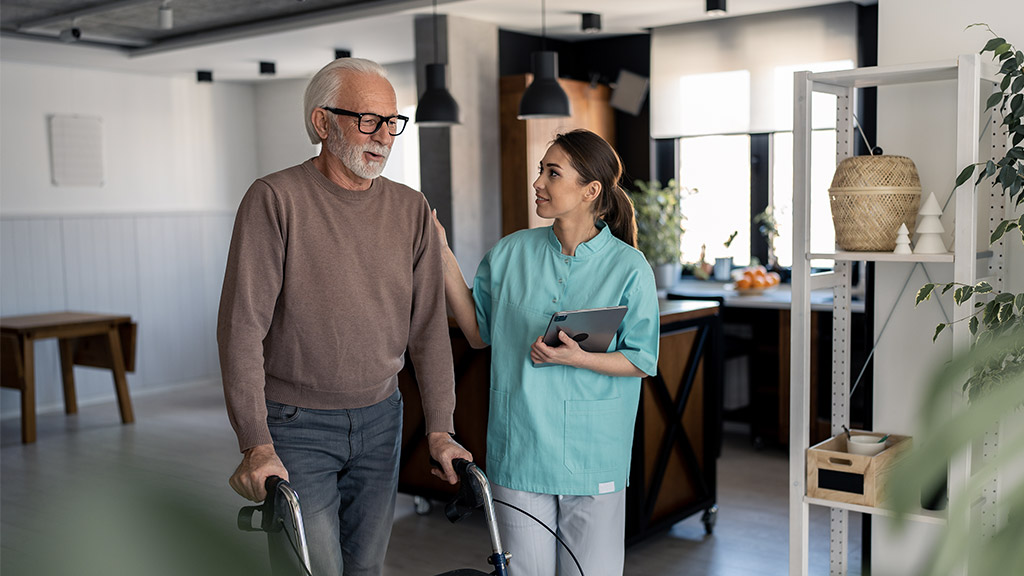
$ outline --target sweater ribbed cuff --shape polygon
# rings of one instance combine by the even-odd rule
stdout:
[[[432,410],[424,413],[427,434],[434,432],[450,433],[454,433],[453,414],[449,412],[438,410]]]

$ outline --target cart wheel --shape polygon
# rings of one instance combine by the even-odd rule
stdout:
[[[430,514],[433,506],[430,500],[421,496],[413,496],[414,506],[414,510],[417,515],[424,516]]]
[[[715,523],[716,523],[718,509],[717,505],[713,505],[704,511],[701,520],[704,525],[705,529],[707,535],[712,535]]]

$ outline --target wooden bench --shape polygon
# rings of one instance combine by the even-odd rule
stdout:
[[[122,421],[130,424],[134,419],[126,378],[126,372],[134,372],[135,361],[136,324],[127,316],[72,312],[60,312],[44,314],[4,317],[0,320],[0,387],[21,390],[21,427],[23,443],[33,443],[36,439],[34,341],[49,338],[58,338],[59,346],[65,408],[67,414],[77,413],[73,366],[78,365],[109,369],[112,373]]]

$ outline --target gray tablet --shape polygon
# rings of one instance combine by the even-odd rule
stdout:
[[[615,306],[603,308],[562,311],[554,313],[551,318],[543,339],[546,344],[553,347],[561,345],[558,335],[559,331],[563,331],[579,343],[582,349],[589,352],[606,352],[627,310],[627,306]]]

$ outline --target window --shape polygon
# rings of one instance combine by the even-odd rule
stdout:
[[[835,250],[835,237],[828,194],[835,168],[836,148],[836,131],[832,129],[812,131],[811,139],[812,153],[810,206],[812,227],[810,234],[811,252],[831,252]],[[771,200],[779,233],[775,241],[775,253],[780,266],[787,267],[792,265],[793,218],[792,209],[793,169],[793,132],[780,132],[773,135],[772,182]]]
[[[735,265],[747,265],[750,259],[750,136],[746,134],[732,135],[701,136],[681,139],[679,154],[680,161],[679,180],[682,190],[682,204],[685,232],[682,238],[683,261],[694,262],[700,258],[702,246],[706,247],[705,260],[711,262],[717,257],[733,257]],[[728,248],[723,245],[734,231],[738,232]]]

